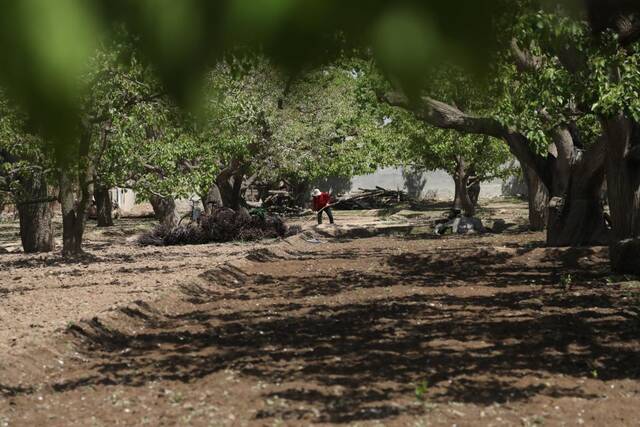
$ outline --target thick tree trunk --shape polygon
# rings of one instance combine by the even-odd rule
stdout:
[[[162,197],[155,195],[150,196],[150,202],[153,208],[156,219],[163,225],[169,227],[175,227],[178,222],[178,213],[177,215],[175,200],[171,197]]]
[[[63,165],[60,172],[59,193],[59,200],[61,204],[63,224],[63,248],[62,252],[64,256],[76,256],[82,254],[82,244],[87,214],[93,192],[93,182],[94,170],[89,157],[91,138],[91,125],[83,122],[83,128],[79,144],[77,163],[73,165]]]
[[[533,231],[541,231],[545,229],[547,225],[547,218],[549,197],[549,193],[547,188],[537,174],[530,168],[523,165],[522,168],[524,180],[527,186],[528,202],[529,228]]]
[[[465,178],[461,179],[457,174],[453,176],[454,180],[454,184],[455,190],[453,207],[454,211],[460,211],[464,216],[471,217],[475,216],[475,206],[472,200],[466,180]]]
[[[88,206],[92,189],[85,179],[80,180],[81,194],[80,199],[76,201],[76,194],[71,175],[68,171],[62,170],[60,180],[60,200],[62,212],[63,228],[63,248],[62,252],[64,256],[76,256],[82,254],[82,244]]]
[[[606,161],[607,173],[607,185],[613,237],[610,249],[610,256],[612,271],[623,273],[640,274],[640,125],[628,118],[621,115],[605,120],[604,122],[607,139],[607,157]]]
[[[312,186],[310,182],[306,180],[302,180],[300,181],[289,181],[290,189],[289,189],[291,193],[297,206],[303,207],[307,205],[311,202],[311,196]]]
[[[456,160],[456,169],[453,174],[454,185],[455,189],[454,202],[453,207],[454,211],[461,211],[464,216],[471,217],[475,216],[475,205],[473,202],[469,192],[469,173],[467,165],[464,159],[459,156]]]
[[[52,220],[52,210],[48,192],[48,187],[44,177],[32,176],[21,178],[21,186],[20,199],[17,204],[20,222],[20,234],[24,253],[51,252],[54,246]]]
[[[558,197],[552,198],[549,204],[549,212],[547,234],[547,245],[552,246],[572,246],[605,245],[610,242],[610,233],[604,221],[604,214],[600,196],[600,189],[604,180],[604,175],[590,177],[578,172],[572,175],[572,180],[569,192],[564,198]]]
[[[217,177],[216,182],[219,191],[223,206],[231,209],[236,210],[245,205],[242,195],[242,184],[244,173],[242,172],[237,172],[230,175],[222,173]]]
[[[553,135],[556,152],[556,159],[554,166],[552,189],[552,195],[549,205],[547,236],[547,245],[552,246],[571,246],[604,245],[608,244],[610,240],[610,234],[605,222],[603,209],[600,196],[602,187],[604,183],[604,141],[600,141],[587,152],[577,150],[574,146],[572,137],[567,127],[559,126]]]
[[[223,204],[220,192],[216,184],[212,184],[207,193],[201,196],[204,212],[205,214],[210,215],[215,207],[222,207]]]
[[[470,199],[473,206],[476,207],[478,206],[479,197],[481,189],[480,181],[475,180],[472,185],[468,185],[468,190]]]
[[[101,185],[95,185],[94,196],[96,204],[97,227],[108,227],[113,226],[112,208],[113,208],[111,197],[110,195],[109,188]]]

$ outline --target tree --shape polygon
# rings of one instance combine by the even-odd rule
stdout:
[[[149,199],[159,222],[171,226],[177,223],[174,198],[189,195],[190,183],[182,174],[186,173],[183,163],[193,149],[193,142],[181,123],[189,121],[167,97],[154,74],[153,70],[139,60],[139,52],[130,44],[125,51],[129,58],[127,66],[118,65],[123,51],[106,51],[113,58],[107,62],[112,68],[107,70],[113,76],[102,85],[99,109],[102,113],[102,119],[96,130],[95,138],[98,143],[95,157],[96,171],[96,184],[104,196],[108,195],[107,189],[116,186],[133,188],[139,200]],[[102,210],[110,216],[111,201],[105,197]],[[101,221],[100,197],[96,191],[96,201],[98,205],[98,220]]]
[[[528,170],[526,176],[535,175],[545,186],[551,197],[548,213],[547,243],[556,246],[607,243],[608,237],[600,196],[604,175],[604,143],[599,137],[594,114],[583,106],[589,94],[586,72],[573,61],[575,51],[566,51],[563,46],[574,46],[578,50],[587,48],[584,21],[576,21],[566,17],[559,11],[548,13],[522,2],[520,11],[503,54],[499,69],[497,87],[508,88],[498,103],[500,108],[483,117],[467,113],[456,106],[423,96],[418,107],[412,107],[420,118],[439,127],[458,130],[462,132],[493,136],[506,142],[511,151]],[[385,97],[389,102],[412,108],[407,99],[396,95]]]
[[[55,199],[51,196],[52,165],[47,152],[47,146],[41,138],[28,132],[26,117],[8,103],[6,98],[0,94],[0,206],[4,198],[15,204],[19,212],[20,228],[20,233],[23,249],[27,253],[48,252],[54,249],[51,202]]]
[[[220,197],[218,203],[235,210],[245,205],[244,194],[247,188],[261,176],[278,167],[276,158],[278,154],[277,142],[273,138],[273,130],[279,95],[283,92],[284,76],[267,58],[256,52],[232,52],[207,75],[205,107],[205,120],[199,138],[202,144],[200,163],[210,173],[201,173],[201,194],[211,194],[216,191]]]
[[[387,126],[386,112],[378,109],[375,93],[371,88],[371,80],[377,72],[368,58],[343,55],[329,64],[299,74],[290,82],[277,116],[277,125],[273,136],[281,148],[277,178],[283,178],[307,200],[311,183],[331,177],[346,178],[373,172],[379,167],[397,163],[396,139],[403,138],[394,126]]]
[[[429,126],[422,126],[420,134],[410,139],[405,155],[405,162],[418,170],[430,170],[441,169],[446,171],[453,178],[455,191],[453,205],[453,210],[462,211],[465,216],[474,216],[479,194],[481,182],[500,177],[506,176],[510,171],[504,166],[509,158],[509,151],[500,141],[470,134],[466,135],[453,131],[440,129]]]
[[[59,199],[62,207],[63,225],[63,255],[76,255],[82,252],[82,242],[87,212],[93,197],[97,193],[96,201],[102,204],[100,211],[108,213],[112,204],[104,194],[109,187],[127,179],[129,174],[139,170],[132,167],[135,162],[146,164],[150,159],[141,157],[140,142],[146,139],[159,139],[170,133],[171,129],[167,124],[172,110],[151,68],[141,61],[133,39],[123,30],[119,30],[117,38],[104,40],[100,48],[96,50],[83,77],[84,84],[92,90],[83,97],[82,110],[77,126],[80,130],[79,137],[67,146],[69,156],[64,159],[58,159],[59,181]],[[101,219],[108,225],[109,217]],[[146,138],[138,138],[141,132]]]
[[[552,245],[606,244],[610,238],[608,228],[605,223],[601,197],[604,180],[604,145],[596,116],[589,108],[590,89],[585,84],[588,80],[586,59],[592,49],[588,44],[585,21],[571,17],[557,7],[550,10],[525,8],[516,22],[509,49],[514,63],[502,72],[509,102],[503,103],[500,113],[501,120],[525,131],[527,138],[538,146],[538,152],[548,151],[546,165],[548,172],[547,186],[551,199],[548,212],[548,225],[547,242]]]
[[[361,98],[366,96],[375,101],[375,93],[363,91],[361,85],[369,64],[365,61],[342,57],[327,65],[306,69],[293,75],[287,75],[259,52],[236,52],[218,65],[208,75],[203,122],[195,133],[199,142],[190,162],[190,171],[202,200],[217,198],[222,205],[236,209],[244,204],[244,192],[249,185],[255,183],[276,183],[283,180],[303,198],[307,198],[309,186],[316,179],[333,176],[351,177],[355,174],[369,172],[385,161],[390,153],[381,117],[361,108],[364,103]]]
[[[595,91],[598,95],[597,100],[592,107],[599,116],[603,126],[606,143],[606,165],[607,187],[613,233],[613,239],[610,249],[611,267],[616,272],[640,274],[640,265],[637,261],[640,257],[640,170],[638,166],[640,149],[640,101],[637,96],[640,86],[640,5],[633,1],[620,1],[613,3],[594,0],[588,2],[589,22],[595,36],[594,43],[601,48],[591,62],[590,75],[595,82]]]

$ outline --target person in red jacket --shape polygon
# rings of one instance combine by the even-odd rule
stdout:
[[[322,213],[326,212],[328,217],[331,224],[335,223],[334,222],[332,211],[330,206],[331,196],[328,192],[322,192],[317,188],[312,191],[313,205],[313,210],[318,212],[317,215],[318,224],[322,224]]]

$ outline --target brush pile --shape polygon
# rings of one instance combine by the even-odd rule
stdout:
[[[197,222],[171,227],[160,225],[139,237],[138,243],[142,245],[165,246],[174,245],[203,244],[213,242],[244,241],[253,241],[268,238],[284,237],[289,234],[288,229],[280,217],[267,214],[264,210],[257,209],[250,213],[243,209],[236,211],[226,208],[217,208],[209,215],[203,214]]]
[[[373,189],[364,189],[360,188],[358,192],[352,194],[348,197],[340,199],[335,205],[335,209],[348,210],[371,209],[382,209],[391,207],[403,202],[409,202],[411,199],[406,192],[399,190],[390,190],[380,187]]]
[[[301,207],[297,205],[295,200],[288,191],[270,191],[268,197],[263,202],[262,207],[267,210],[270,214],[274,214],[288,216],[300,215],[303,211]]]

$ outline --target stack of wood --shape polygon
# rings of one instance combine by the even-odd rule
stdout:
[[[299,206],[297,206],[295,201],[288,191],[276,190],[272,190],[263,202],[262,207],[272,214],[287,215],[298,215],[304,210]]]
[[[347,197],[341,198],[335,205],[336,209],[348,210],[369,209],[381,209],[391,207],[403,202],[406,202],[411,200],[406,192],[399,190],[390,190],[376,186],[376,189],[365,189],[359,188],[357,193],[353,193]]]

